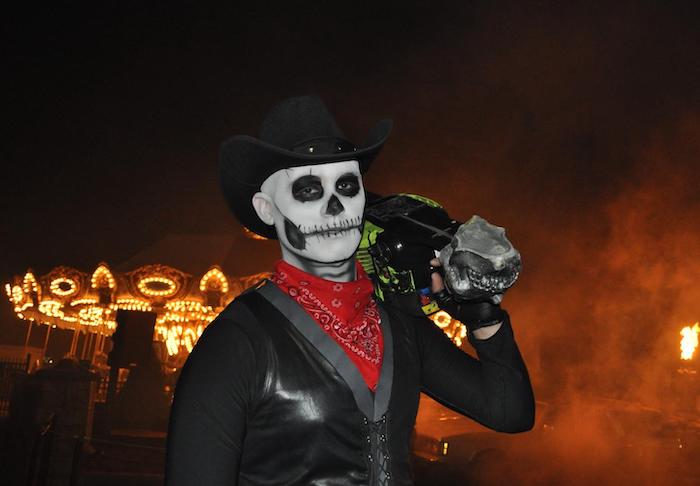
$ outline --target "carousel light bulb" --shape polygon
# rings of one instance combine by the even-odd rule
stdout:
[[[94,299],[86,298],[84,299],[77,299],[70,302],[71,307],[83,305],[87,305],[96,304],[98,300]]]
[[[142,278],[137,285],[138,289],[145,295],[155,297],[163,297],[175,294],[177,290],[177,286],[175,282],[168,278],[156,276]],[[163,289],[155,289],[149,286],[153,284],[165,286]]]
[[[229,290],[229,284],[227,278],[220,269],[214,267],[205,273],[201,280],[199,285],[200,291],[204,292],[208,290],[214,290],[226,294]],[[210,285],[209,283],[212,279],[217,285]]]
[[[63,297],[69,296],[74,294],[78,291],[78,287],[77,283],[73,280],[69,278],[64,277],[60,277],[53,280],[50,284],[50,290],[53,294],[58,296]],[[69,286],[67,289],[62,288],[62,284]]]
[[[24,293],[22,289],[19,285],[15,285],[12,289],[12,298],[15,304],[19,304],[24,298]]]
[[[114,289],[116,285],[116,282],[112,274],[108,268],[104,265],[100,265],[93,273],[91,280],[91,287],[95,289],[100,287],[102,283],[106,281],[108,289]]]
[[[23,282],[23,290],[25,293],[38,292],[38,285],[34,276],[32,272],[27,272],[24,277]]]

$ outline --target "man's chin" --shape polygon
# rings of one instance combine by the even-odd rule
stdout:
[[[300,252],[295,252],[299,257],[316,264],[331,265],[335,264],[340,265],[355,257],[355,255],[359,242],[355,245],[346,244],[342,245],[334,245],[331,243],[321,243],[320,245],[312,244],[306,249]]]
[[[336,265],[340,266],[356,256],[354,251],[348,254],[337,255],[339,254],[329,255],[318,255],[314,254],[304,255],[297,255],[301,258],[311,263],[321,265]]]

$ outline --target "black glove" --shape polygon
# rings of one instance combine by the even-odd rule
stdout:
[[[459,301],[452,296],[445,288],[440,291],[433,294],[436,301],[440,308],[448,313],[451,317],[460,321],[466,325],[470,331],[474,330],[501,322],[506,318],[506,313],[499,305],[487,300],[481,301]]]

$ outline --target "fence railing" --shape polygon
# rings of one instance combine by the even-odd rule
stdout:
[[[161,446],[130,442],[120,440],[61,434],[55,430],[56,417],[52,415],[44,427],[37,431],[32,456],[29,463],[26,486],[44,486],[52,484],[56,471],[52,471],[51,462],[55,460],[52,456],[52,450],[57,443],[71,448],[70,469],[60,476],[68,479],[67,486],[79,486],[88,477],[107,477],[112,476],[125,477],[129,475],[144,477],[151,476],[161,484],[164,469],[165,453],[164,438]],[[87,442],[91,446],[86,448]]]
[[[0,359],[0,417],[7,416],[9,412],[9,406],[13,385],[15,381],[15,375],[28,373],[31,358],[28,354],[26,359],[18,358],[4,358]]]

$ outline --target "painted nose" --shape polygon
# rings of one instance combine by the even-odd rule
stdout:
[[[342,204],[339,200],[336,195],[332,195],[329,200],[326,210],[326,214],[332,216],[336,216],[344,211],[344,208]]]

